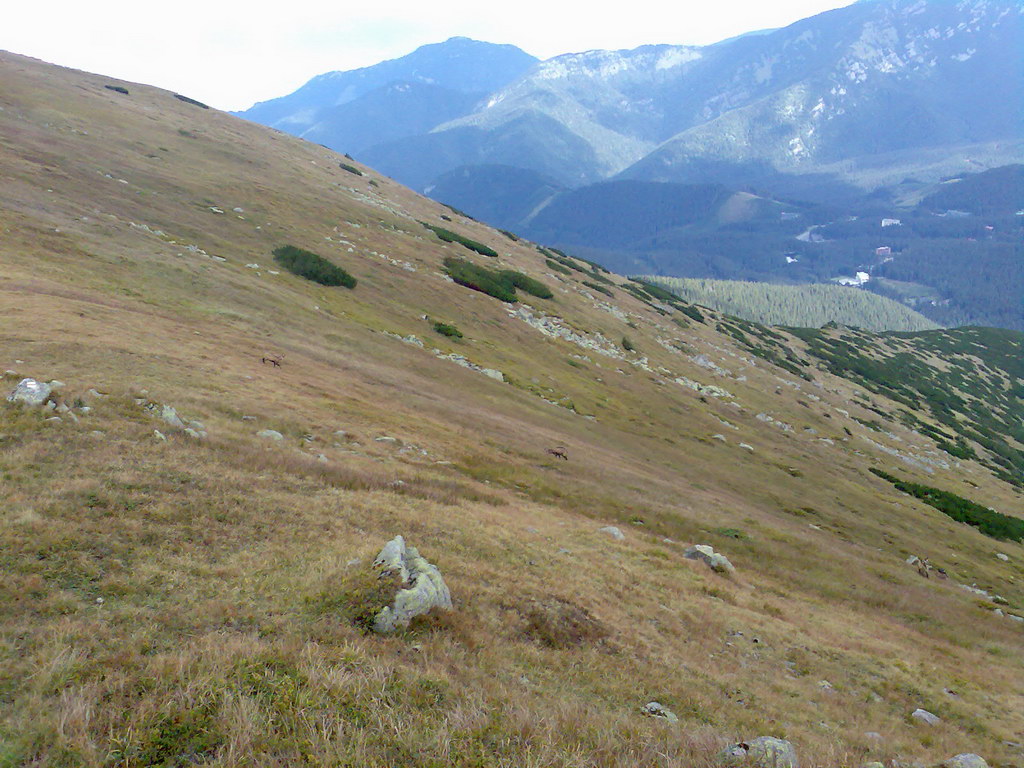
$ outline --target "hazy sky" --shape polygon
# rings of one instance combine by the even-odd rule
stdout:
[[[752,30],[783,26],[805,17],[849,4],[851,0],[667,0],[631,0],[613,3],[613,10],[599,10],[595,2],[451,0],[386,0],[382,3],[309,0],[271,3],[229,0],[102,0],[88,3],[81,0],[9,3],[0,25],[0,48],[51,62],[175,90],[222,109],[243,109],[258,101],[286,94],[316,74],[365,66],[404,55],[420,45],[460,35],[497,43],[511,43],[540,58],[598,48],[630,48],[650,43],[703,45]]]

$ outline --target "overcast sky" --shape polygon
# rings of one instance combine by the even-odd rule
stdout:
[[[630,0],[613,4],[613,10],[599,10],[595,2],[451,0],[391,0],[350,3],[343,0],[294,0],[271,3],[229,0],[102,0],[88,3],[81,0],[7,3],[0,26],[0,48],[54,63],[175,90],[222,109],[243,109],[256,102],[289,93],[311,77],[327,71],[353,69],[404,55],[421,45],[459,35],[497,43],[511,43],[540,58],[599,48],[631,48],[650,43],[704,45],[753,30],[784,26],[805,17],[849,4],[851,0]]]

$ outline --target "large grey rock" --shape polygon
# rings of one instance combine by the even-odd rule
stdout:
[[[929,725],[936,725],[940,722],[940,718],[934,714],[924,709],[918,708],[910,715],[915,719]]]
[[[793,745],[788,741],[772,737],[759,737],[749,742],[745,742],[728,746],[719,754],[719,762],[726,766],[740,766],[754,768],[799,768],[797,756]]]
[[[615,526],[607,526],[599,529],[602,533],[610,535],[613,539],[618,540],[622,540],[626,537],[619,528]]]
[[[52,387],[49,385],[31,378],[23,378],[6,399],[10,402],[19,402],[32,407],[36,407],[43,406],[49,398],[52,392]]]
[[[678,723],[678,717],[672,711],[655,701],[652,701],[641,707],[641,713],[647,716],[665,720],[670,723]]]
[[[988,765],[984,759],[977,754],[969,753],[962,753],[946,760],[940,764],[940,768],[988,768]]]
[[[283,436],[279,431],[269,429],[265,429],[257,432],[257,436],[262,437],[260,438],[270,439],[275,441],[279,441],[283,440]]]
[[[450,594],[439,570],[420,555],[414,547],[407,546],[400,534],[385,545],[374,561],[374,565],[384,571],[396,573],[406,587],[398,590],[391,606],[385,606],[375,618],[374,630],[381,633],[388,633],[408,626],[413,618],[425,614],[435,607],[449,611],[452,607]]]
[[[698,544],[687,548],[684,553],[685,558],[693,560],[701,560],[705,562],[709,568],[717,573],[726,574],[733,573],[736,569],[726,556],[720,553],[716,553],[710,545]]]

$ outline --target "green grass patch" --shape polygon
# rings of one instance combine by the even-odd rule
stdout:
[[[357,280],[345,270],[337,266],[318,255],[309,251],[290,245],[285,245],[273,250],[274,260],[290,272],[294,274],[325,286],[341,286],[351,289],[356,286]]]
[[[349,164],[341,162],[343,163],[339,163],[339,168],[355,175],[364,176],[364,173],[359,169]]]

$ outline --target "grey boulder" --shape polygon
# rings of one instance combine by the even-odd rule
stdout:
[[[374,565],[383,571],[397,574],[405,587],[398,590],[394,597],[392,605],[383,607],[374,620],[374,630],[380,633],[388,633],[408,627],[413,618],[427,613],[434,608],[448,610],[452,608],[450,593],[438,568],[419,555],[417,549],[407,545],[400,534],[385,545],[374,561]]]
[[[656,701],[652,701],[641,707],[641,713],[647,716],[664,720],[670,723],[678,723],[678,718],[673,712]]]
[[[693,560],[701,560],[705,562],[711,570],[717,573],[728,574],[735,572],[735,568],[725,555],[715,552],[711,546],[702,544],[698,544],[690,547],[684,552],[684,557]]]
[[[757,737],[751,741],[731,745],[725,748],[719,755],[719,763],[726,766],[748,766],[752,768],[799,768],[795,747],[788,741],[772,737]]]
[[[988,765],[984,759],[977,754],[969,753],[962,753],[946,760],[940,764],[940,768],[988,768]]]
[[[929,725],[936,725],[940,722],[940,718],[934,714],[924,709],[919,708],[910,714],[915,719]]]
[[[50,385],[31,378],[23,378],[6,399],[10,402],[19,402],[32,407],[36,407],[43,406],[47,401],[52,393],[53,389]]]

